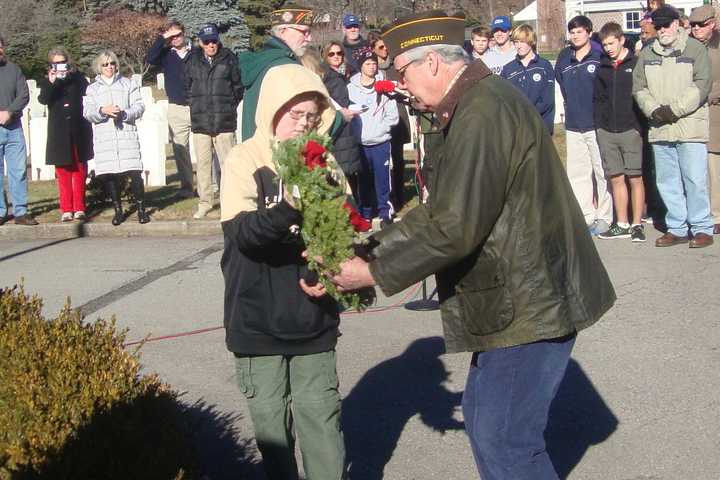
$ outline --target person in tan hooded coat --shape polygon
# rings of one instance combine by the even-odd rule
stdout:
[[[278,176],[272,157],[272,148],[277,142],[299,136],[311,130],[326,133],[333,123],[335,112],[329,105],[329,96],[319,76],[299,65],[290,64],[273,67],[266,75],[259,94],[255,135],[233,148],[225,164],[221,192],[221,219],[225,244],[221,265],[225,281],[224,320],[227,348],[235,355],[238,384],[247,400],[265,470],[270,480],[294,480],[299,478],[294,451],[295,437],[299,442],[307,478],[334,480],[343,477],[345,451],[340,426],[340,398],[336,368],[335,347],[339,333],[339,307],[319,283],[306,282],[309,271],[302,254],[305,247],[300,234],[302,217]]]

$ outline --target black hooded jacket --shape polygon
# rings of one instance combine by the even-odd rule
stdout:
[[[633,71],[637,62],[637,58],[632,51],[628,49],[628,54],[622,62],[616,67],[611,59],[606,55],[601,58],[599,70],[595,79],[593,99],[595,128],[617,133],[632,130],[641,131],[641,113],[632,95],[633,77]]]

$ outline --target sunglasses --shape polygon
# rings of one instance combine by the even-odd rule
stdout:
[[[332,58],[336,56],[341,57],[342,57],[344,56],[344,52],[340,51],[329,51],[327,55],[328,58]]]
[[[117,66],[117,63],[115,61],[111,61],[111,62],[102,63],[102,67],[115,66]]]
[[[217,44],[218,42],[218,40],[210,39],[206,40],[202,40],[202,42],[204,45]]]
[[[385,50],[388,48],[384,45],[378,45],[374,48],[376,48],[380,50]]]
[[[707,22],[690,22],[690,24],[691,28],[695,28],[697,27],[702,28],[708,26],[706,23]]]

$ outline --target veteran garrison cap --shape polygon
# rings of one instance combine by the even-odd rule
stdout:
[[[462,46],[464,41],[465,19],[460,16],[449,16],[443,10],[434,10],[399,19],[382,31],[382,37],[388,48],[391,55],[396,56],[416,47],[441,44]]]
[[[312,26],[312,19],[313,13],[311,9],[296,5],[287,5],[287,6],[271,12],[271,26],[282,25],[299,25]]]

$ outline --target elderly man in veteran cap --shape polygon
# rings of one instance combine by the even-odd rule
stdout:
[[[692,37],[704,44],[707,48],[711,63],[712,88],[708,97],[709,113],[709,140],[707,144],[708,154],[709,184],[711,207],[714,225],[714,234],[720,234],[720,33],[717,29],[716,8],[710,5],[703,5],[692,10],[689,18]]]
[[[447,352],[473,352],[463,400],[464,421],[482,480],[541,480],[558,478],[545,449],[544,434],[549,408],[564,375],[577,332],[595,323],[615,302],[615,292],[592,241],[546,126],[525,97],[510,83],[492,73],[483,62],[472,63],[462,48],[464,20],[435,11],[396,21],[382,36],[395,57],[393,65],[400,77],[400,85],[435,114],[440,132],[429,153],[434,161],[428,202],[412,209],[401,220],[370,237],[369,263],[358,257],[345,262],[333,280],[344,291],[377,284],[386,295],[392,295],[435,273],[438,289]]]
[[[255,117],[260,89],[263,80],[268,70],[275,66],[295,63],[300,64],[299,58],[303,55],[312,38],[311,30],[313,13],[310,9],[296,5],[289,5],[271,12],[271,25],[270,36],[260,51],[241,54],[239,59],[242,79],[246,90],[243,103],[241,140],[244,141],[253,136],[256,128]]]
[[[679,14],[673,7],[665,6],[652,12],[652,21],[659,35],[652,44],[642,50],[633,73],[633,94],[639,107],[649,120],[648,138],[654,152],[657,188],[667,209],[665,220],[667,232],[656,240],[656,247],[668,247],[688,243],[691,248],[707,247],[713,243],[713,228],[708,189],[707,143],[709,138],[709,117],[707,99],[712,87],[711,67],[707,49],[679,25]],[[693,235],[689,240],[688,232]]]

